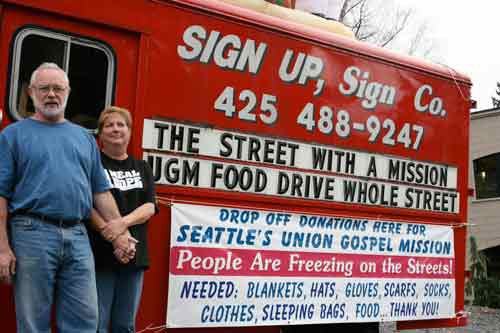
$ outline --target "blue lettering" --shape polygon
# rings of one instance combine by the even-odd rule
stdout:
[[[254,315],[255,305],[205,305],[201,312],[201,319],[200,317],[202,323],[217,323],[240,322],[250,322],[254,319]]]
[[[423,302],[422,304],[421,315],[428,316],[433,316],[439,314],[439,302],[435,301],[436,302]]]
[[[225,221],[228,219],[229,215],[230,215],[228,210],[226,209],[221,209],[219,213],[219,220],[224,222]]]
[[[321,304],[320,309],[320,318],[323,319],[341,319],[345,317],[345,311],[346,303],[336,304],[332,303],[334,304]]]
[[[295,321],[297,320],[312,319],[314,315],[314,304],[288,304],[266,304],[263,308],[262,312],[263,314],[261,319],[264,321],[288,321],[292,320]]]
[[[182,242],[186,241],[187,237],[187,231],[189,231],[190,226],[188,225],[182,225],[180,228],[180,235],[178,235],[177,240],[178,242]]]
[[[219,299],[232,297],[236,290],[233,282],[229,281],[184,281],[181,291],[180,298],[207,299],[219,298]]]
[[[262,243],[262,246],[269,246],[271,244],[272,234],[272,230],[266,230],[264,233],[264,239]]]
[[[380,305],[377,303],[366,303],[368,304],[362,303],[357,303],[356,306],[356,318],[377,318],[380,314]]]
[[[232,210],[225,209],[221,209],[219,213],[219,220],[222,222],[227,222],[239,224],[238,223],[244,224],[248,223],[252,224],[259,219],[260,214],[256,211],[249,210],[245,210],[231,209]]]

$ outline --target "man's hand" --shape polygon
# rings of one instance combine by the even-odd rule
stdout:
[[[108,222],[107,223],[101,230],[101,234],[105,239],[109,241],[113,241],[119,236],[123,234],[127,229],[127,227],[125,223],[122,218],[118,218],[120,219],[115,219]]]
[[[0,281],[7,283],[7,284],[11,282],[12,277],[15,273],[16,267],[16,258],[9,245],[5,247],[0,248]]]
[[[119,236],[112,242],[114,249],[114,255],[121,263],[126,264],[135,257],[137,240],[131,236],[128,230],[127,230]]]

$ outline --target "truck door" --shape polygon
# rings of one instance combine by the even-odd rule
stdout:
[[[30,116],[33,112],[33,107],[27,92],[31,74],[35,68],[43,62],[53,62],[68,72],[71,86],[71,91],[66,111],[66,118],[85,127],[92,132],[96,130],[98,116],[104,107],[113,104],[130,109],[132,113],[136,113],[135,96],[137,89],[137,71],[140,34],[96,23],[74,18],[78,11],[72,13],[66,12],[69,16],[61,14],[55,2],[51,8],[34,9],[11,4],[0,4],[0,90],[0,128],[20,119]],[[0,283],[0,298],[2,302],[2,316],[3,332],[15,332],[14,302],[12,296],[12,288]]]
[[[60,15],[13,5],[4,5],[1,26],[1,64],[0,75],[4,78],[0,84],[0,96],[4,102],[2,108],[4,112],[4,125],[31,115],[34,109],[27,93],[31,74],[35,68],[43,62],[52,62],[57,64],[68,73],[71,85],[71,91],[66,112],[66,118],[85,127],[91,131],[95,131],[99,114],[106,105],[117,104],[134,112],[136,87],[139,34],[107,27],[94,22],[83,22]]]

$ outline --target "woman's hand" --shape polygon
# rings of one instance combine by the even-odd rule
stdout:
[[[110,221],[106,223],[106,224],[100,231],[101,235],[107,240],[110,241],[114,241],[117,237],[121,235],[127,230],[127,226],[122,217],[118,219],[110,220]]]
[[[119,236],[112,242],[114,250],[114,255],[121,263],[126,264],[135,257],[136,251],[136,244],[139,242],[129,234],[131,233],[126,229],[124,233]]]

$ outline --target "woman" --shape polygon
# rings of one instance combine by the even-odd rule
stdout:
[[[98,139],[100,143],[102,163],[109,178],[112,193],[115,199],[123,219],[105,222],[94,209],[91,223],[94,230],[89,233],[94,254],[96,267],[96,277],[99,306],[99,321],[98,332],[131,332],[135,332],[135,320],[141,296],[144,272],[149,267],[149,260],[147,250],[147,221],[155,212],[155,197],[154,184],[151,171],[147,163],[142,160],[138,160],[128,155],[127,150],[131,134],[131,116],[128,110],[116,107],[108,107],[101,114],[98,121]],[[124,241],[126,249],[128,241],[132,250],[128,253],[120,250],[123,246]],[[113,238],[113,242],[106,241]],[[121,246],[117,243],[123,242]]]

